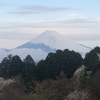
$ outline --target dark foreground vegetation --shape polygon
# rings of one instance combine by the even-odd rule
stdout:
[[[9,55],[3,59],[0,65],[0,77],[2,77],[6,80],[10,79],[15,80],[4,87],[0,88],[0,100],[100,100],[100,48],[98,47],[96,47],[88,53],[86,55],[84,59],[82,58],[80,54],[73,51],[70,51],[67,49],[63,51],[59,50],[56,51],[56,53],[49,53],[46,59],[41,61],[37,63],[36,64],[30,55],[29,55],[22,61],[18,55],[12,56],[13,55]],[[78,69],[82,69],[78,72],[77,71]]]

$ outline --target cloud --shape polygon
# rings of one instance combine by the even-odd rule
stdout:
[[[2,21],[1,19],[0,24],[1,22],[0,27],[0,38],[14,38],[12,39],[16,38],[25,39],[23,38],[28,39],[33,39],[31,38],[37,35],[35,34],[39,34],[46,30],[55,30],[62,34],[67,35],[67,36],[77,40],[97,40],[95,39],[99,40],[100,38],[99,31],[100,33],[100,19],[98,18],[81,18],[77,19],[73,19],[67,20],[69,19],[59,20],[46,21],[44,20],[37,21],[31,20],[18,20],[10,21],[12,20],[6,21]]]
[[[60,20],[55,23],[57,23],[66,27],[68,27],[71,28],[69,27],[76,28],[90,29],[88,30],[92,29],[93,30],[94,29],[98,31],[98,30],[100,26],[100,19],[98,18],[78,18],[74,19],[65,19],[67,20],[63,19],[65,20]],[[99,29],[99,31],[100,31],[100,30]]]
[[[20,8],[14,11],[8,13],[13,14],[36,14],[47,13],[54,12],[63,11],[72,10],[69,8],[60,7],[56,7],[42,6],[23,6],[25,7],[20,7]]]
[[[5,57],[10,54],[15,55],[19,55],[20,56],[22,60],[26,58],[25,57],[29,54],[30,55],[32,55],[33,59],[37,62],[41,60],[46,58],[48,54],[48,53],[40,49],[33,49],[24,48],[20,49],[12,49],[11,51],[7,52],[3,50],[0,52],[0,61]],[[41,55],[41,56],[40,57],[40,55]]]
[[[10,29],[15,28],[13,29],[20,28],[52,28],[53,27],[58,28],[56,27],[60,28],[58,27],[62,28],[66,28],[64,27],[69,28],[96,28],[96,29],[100,27],[100,20],[99,19],[95,19],[94,17],[94,19],[90,18],[86,19],[85,18],[83,19],[73,19],[67,20],[69,19],[63,20],[55,20],[47,21],[43,20],[37,21],[39,20],[35,21],[37,20],[18,20],[14,21],[16,20],[12,21],[14,20],[6,21],[0,21],[1,25],[0,24],[0,29]]]
[[[0,3],[0,7],[9,7],[14,6],[12,4],[8,3]]]
[[[58,21],[58,23],[69,24],[74,24],[79,23],[77,24],[82,23],[80,24],[86,23],[84,24],[93,23],[100,23],[100,19],[94,18],[77,18],[75,19],[63,20]]]

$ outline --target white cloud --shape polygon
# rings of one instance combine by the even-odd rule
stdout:
[[[28,55],[31,55],[35,61],[36,62],[41,61],[39,60],[45,59],[48,53],[45,52],[40,49],[28,49],[22,48],[24,49],[14,49],[8,52],[2,51],[0,51],[1,55],[0,53],[0,61],[2,61],[2,59],[10,54],[15,55],[16,55],[20,56],[22,60]]]
[[[9,12],[9,14],[36,14],[47,13],[61,11],[70,10],[70,8],[58,7],[54,7],[46,6],[36,5],[38,6],[34,5],[36,6],[27,6],[21,7],[14,11]]]
[[[93,39],[95,40],[100,38],[100,19],[98,18],[87,18],[83,17],[85,18],[70,19],[70,20],[66,18],[66,20],[64,19],[58,20],[58,19],[54,21],[54,20],[49,21],[41,20],[40,21],[36,20],[23,20],[25,19],[21,20],[8,20],[10,21],[4,20],[0,20],[0,36],[1,40],[3,38],[11,38],[15,39],[13,38],[28,39],[33,39],[31,38],[37,35],[35,34],[39,34],[46,30],[55,30],[62,34],[64,34],[68,36],[69,37],[71,37],[77,39],[88,39],[92,40]]]

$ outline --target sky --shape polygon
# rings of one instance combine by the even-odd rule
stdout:
[[[47,30],[54,30],[62,34],[63,35],[87,46],[91,47],[100,46],[100,0],[0,0],[0,48],[5,48],[10,49],[29,41],[41,33]]]

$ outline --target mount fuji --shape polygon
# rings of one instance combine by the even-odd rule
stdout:
[[[41,43],[50,47],[51,48],[55,49],[59,49],[63,50],[66,49],[73,50],[77,52],[87,52],[91,49],[90,48],[80,44],[75,41],[72,40],[67,38],[64,36],[55,31],[46,31],[40,35],[29,42],[29,43],[36,44],[41,44]]]
[[[77,52],[78,52],[83,55],[84,54],[90,51],[92,49],[88,47],[87,47],[76,42],[70,39],[69,39],[55,31],[46,31],[44,32],[35,38],[28,42],[15,48],[10,50],[11,51],[6,51],[2,53],[1,52],[1,57],[3,57],[3,54],[5,56],[9,54],[16,55],[18,55],[22,58],[20,59],[24,59],[29,53],[32,56],[35,61],[38,61],[42,59],[45,59],[48,54],[48,53],[53,52],[54,52],[59,49],[62,50],[66,49],[73,50]]]

